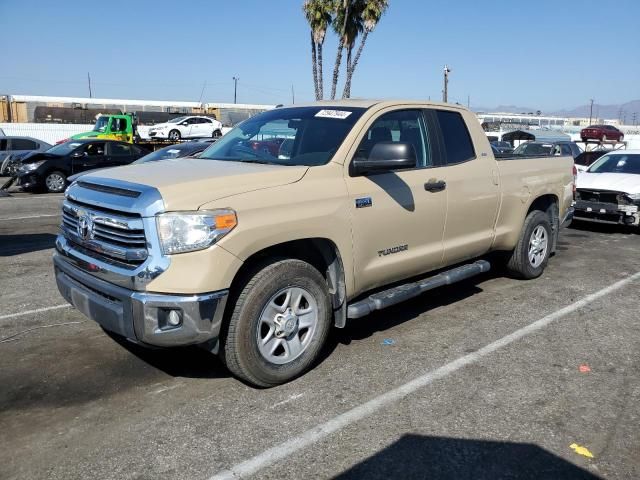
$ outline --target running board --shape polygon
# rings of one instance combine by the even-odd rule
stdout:
[[[472,277],[490,270],[490,263],[484,260],[480,260],[471,264],[467,264],[441,273],[429,278],[412,283],[402,285],[380,292],[374,294],[362,300],[348,306],[347,314],[347,318],[351,319],[360,318],[365,316],[376,310],[380,310],[415,297],[427,291],[443,286],[452,284]]]

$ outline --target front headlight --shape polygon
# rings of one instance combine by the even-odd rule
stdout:
[[[22,174],[23,173],[29,172],[35,170],[42,165],[45,161],[46,160],[42,160],[37,162],[24,164],[20,166],[19,170]]]
[[[157,215],[157,226],[161,246],[164,254],[175,254],[189,252],[204,249],[212,245],[229,232],[237,225],[237,219],[235,211],[228,209],[194,212],[174,212]]]

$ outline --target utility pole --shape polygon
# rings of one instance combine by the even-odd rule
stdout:
[[[88,80],[89,98],[92,98],[92,94],[91,81],[90,74],[88,71],[87,76]]]
[[[468,95],[467,104],[467,109],[470,109],[470,95]]]
[[[447,65],[445,65],[444,68],[444,81],[443,98],[443,102],[447,104],[448,98],[448,76],[451,71]]]
[[[202,101],[203,96],[206,88],[206,79],[203,84],[202,90],[201,91],[201,95],[200,95],[198,103],[201,103]]]
[[[294,86],[292,83],[291,88],[292,100],[292,104],[295,104],[295,95]]]
[[[633,125],[636,126],[637,126],[637,112],[633,112],[632,116],[633,120]]]
[[[237,103],[237,84],[239,80],[239,77],[235,77],[235,76],[233,77],[234,83],[234,104]]]
[[[592,123],[592,119],[593,109],[594,99],[590,99],[590,112],[589,123],[589,127]]]

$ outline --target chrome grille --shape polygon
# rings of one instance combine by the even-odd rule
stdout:
[[[61,228],[66,238],[83,249],[105,259],[118,262],[133,267],[142,263],[148,257],[147,243],[142,218],[138,216],[74,202],[67,199],[64,203]]]

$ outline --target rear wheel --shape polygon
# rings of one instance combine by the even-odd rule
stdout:
[[[53,193],[59,193],[64,191],[66,187],[67,180],[65,174],[59,171],[54,171],[47,174],[45,178],[45,186],[48,192]]]
[[[550,220],[547,214],[538,210],[534,210],[528,214],[525,220],[522,232],[517,245],[511,254],[507,264],[507,268],[512,275],[518,278],[527,279],[531,279],[539,277],[543,272],[548,262],[552,244],[552,232]]]
[[[219,130],[215,130],[212,135],[212,138],[217,139],[218,139],[222,136],[222,132]]]
[[[331,308],[325,279],[313,266],[301,260],[285,259],[265,266],[257,271],[245,284],[236,299],[221,350],[222,359],[233,374],[251,384],[261,387],[270,387],[290,381],[308,370],[316,360],[327,338],[331,321]]]
[[[172,141],[178,141],[181,139],[181,135],[179,131],[175,129],[173,130],[171,130],[168,135],[168,139]]]

